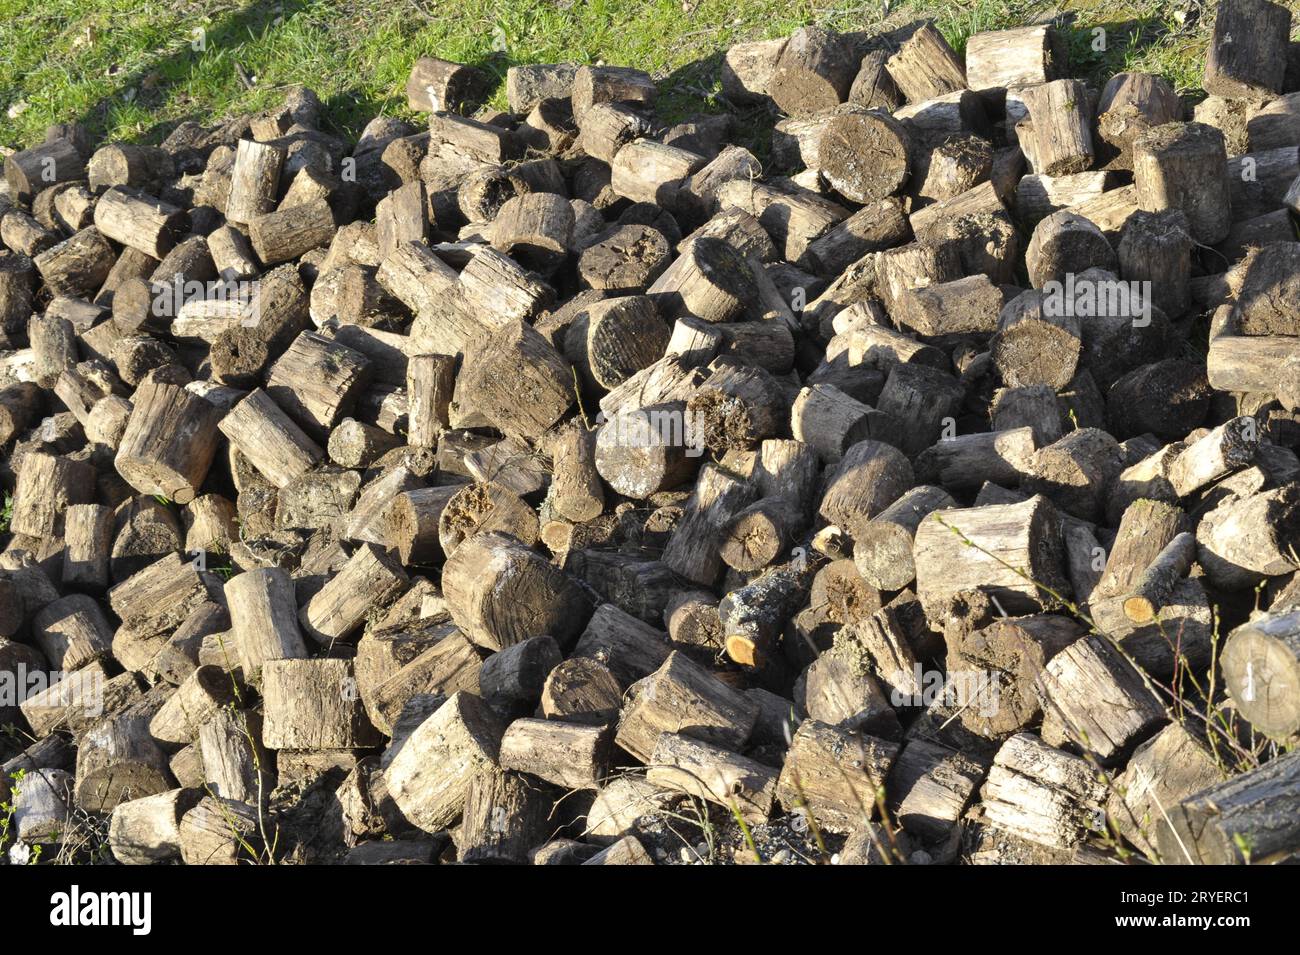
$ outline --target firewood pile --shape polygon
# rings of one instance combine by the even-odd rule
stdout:
[[[1263,0],[1222,3],[1195,112],[1158,76],[1122,72],[1098,90],[1071,76],[1059,30],[1047,24],[973,35],[960,57],[929,22],[875,37],[806,27],[787,38],[733,45],[721,63],[722,113],[665,123],[650,75],[624,66],[516,65],[506,78],[509,113],[482,108],[492,86],[480,69],[426,57],[414,63],[406,93],[428,128],[380,115],[353,144],[324,129],[317,96],[299,87],[278,108],[211,127],[182,122],[160,146],[91,142],[76,124],[6,157],[0,208],[0,473],[10,500],[0,571],[0,722],[6,729],[0,785],[9,856],[200,864],[275,861],[651,864],[675,862],[1274,862],[1300,851],[1300,656],[1300,241],[1300,78],[1287,9]]]

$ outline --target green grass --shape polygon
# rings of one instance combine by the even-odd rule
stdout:
[[[1066,31],[1075,70],[1098,78],[1125,67],[1163,73],[1185,91],[1198,85],[1207,29],[1203,22],[1181,23],[1170,3],[1157,0],[1069,0],[1053,6],[1036,0],[950,0],[855,3],[851,0],[440,0],[244,0],[0,0],[0,145],[16,149],[39,140],[51,122],[81,120],[95,137],[157,141],[181,118],[207,121],[277,103],[287,85],[303,83],[321,94],[333,129],[354,134],[376,113],[405,114],[404,80],[415,57],[433,55],[478,65],[500,79],[513,63],[567,60],[637,65],[658,77],[669,114],[710,108],[718,77],[718,53],[737,40],[784,35],[803,23],[818,22],[843,30],[877,30],[929,14],[959,51],[971,33],[1015,25],[1063,11],[1077,15],[1075,27]],[[1107,28],[1107,50],[1092,50],[1092,26]],[[504,107],[504,92],[499,86],[492,105]],[[250,89],[241,81],[240,69],[255,80]]]

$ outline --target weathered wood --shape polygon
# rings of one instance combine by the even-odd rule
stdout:
[[[980,91],[1039,85],[1054,79],[1061,66],[1055,47],[1058,41],[1053,27],[1048,23],[1022,27],[977,33],[968,38],[965,55],[966,73],[970,89]]]
[[[1228,234],[1232,217],[1227,170],[1227,158],[1223,135],[1218,129],[1199,123],[1168,123],[1151,129],[1132,142],[1131,150],[1138,205],[1144,210],[1158,212],[1167,209],[1179,209],[1186,215],[1193,237],[1202,244],[1215,244]]]
[[[877,807],[876,793],[882,787],[899,750],[898,744],[824,725],[812,720],[804,720],[794,735],[777,783],[776,798],[787,811],[801,810],[816,820],[818,826],[833,832],[849,832],[872,818]]]
[[[117,472],[141,493],[158,494],[182,504],[189,502],[198,494],[216,451],[218,427],[222,414],[217,407],[160,377],[149,376],[134,392],[132,409],[114,459]]]
[[[980,804],[985,820],[992,825],[1036,844],[1061,849],[1076,846],[1091,828],[1105,798],[1104,785],[1086,761],[1049,746],[1035,736],[1023,732],[1008,739],[999,750],[980,793]]]
[[[591,612],[588,600],[571,579],[514,539],[495,532],[479,534],[461,544],[445,565],[442,588],[453,619],[475,643],[494,651],[530,637],[548,633],[564,644],[584,627]]]
[[[1286,7],[1263,0],[1235,0],[1219,4],[1204,70],[1204,87],[1208,93],[1229,97],[1265,98],[1283,92],[1283,83],[1287,69],[1287,41],[1291,27],[1291,14]]]
[[[629,691],[630,697],[621,714],[615,739],[618,745],[642,763],[651,764],[656,743],[662,732],[682,732],[694,739],[734,751],[742,747],[752,732],[758,716],[758,706],[742,693],[725,685],[706,670],[681,653],[673,651],[655,672],[634,684]]]
[[[461,112],[477,106],[485,95],[488,84],[485,75],[475,67],[430,57],[420,57],[413,65],[406,84],[406,90],[409,109],[422,112],[435,112],[442,111]]]
[[[851,54],[851,45],[845,37],[817,26],[807,26],[795,31],[785,42],[775,60],[775,67],[761,91],[769,95],[782,111],[793,116],[805,116],[845,101],[859,66]]]
[[[949,45],[932,23],[926,22],[910,36],[886,63],[889,74],[909,103],[918,103],[968,88],[965,69]]]
[[[1166,720],[1164,709],[1151,691],[1143,683],[1138,673],[1109,642],[1102,638],[1089,635],[1082,638],[1056,655],[1046,664],[1040,690],[1045,716],[1044,737],[1059,735],[1073,742],[1103,765],[1113,765],[1123,761],[1134,748],[1155,733]]]
[[[1033,612],[1054,600],[1041,586],[1061,593],[1066,589],[1058,512],[1048,500],[1038,495],[1020,503],[935,511],[922,520],[916,534],[914,551],[917,573],[917,594],[931,619],[939,619],[947,606],[960,592],[987,586],[1007,612]]]
[[[464,808],[469,785],[477,773],[495,764],[506,725],[482,700],[467,692],[456,692],[408,737],[385,771],[385,782],[389,794],[402,814],[411,824],[428,832],[434,832],[453,823]]]
[[[1161,860],[1170,864],[1269,864],[1292,856],[1296,849],[1298,836],[1293,803],[1296,777],[1300,767],[1300,759],[1292,752],[1232,779],[1218,783],[1168,808],[1168,819],[1156,829],[1156,842]]]
[[[1233,631],[1223,649],[1220,663],[1228,690],[1241,713],[1258,731],[1279,739],[1288,738],[1300,728],[1300,700],[1297,696],[1295,679],[1300,667],[1300,620],[1295,612],[1268,614]]]
[[[229,610],[234,647],[229,648],[233,663],[236,658],[246,679],[255,681],[265,661],[306,658],[307,650],[299,625],[293,582],[285,572],[278,568],[250,569],[230,579],[225,586],[225,595]]]

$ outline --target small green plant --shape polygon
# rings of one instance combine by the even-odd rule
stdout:
[[[12,517],[13,503],[13,498],[11,493],[5,493],[3,507],[0,511],[0,533],[8,533]]]

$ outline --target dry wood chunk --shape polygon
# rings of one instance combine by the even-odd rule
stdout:
[[[799,811],[815,820],[818,826],[833,832],[850,832],[871,819],[877,807],[877,796],[899,751],[899,744],[854,732],[842,730],[810,720],[804,720],[794,735],[777,783],[776,797],[787,811]]]

